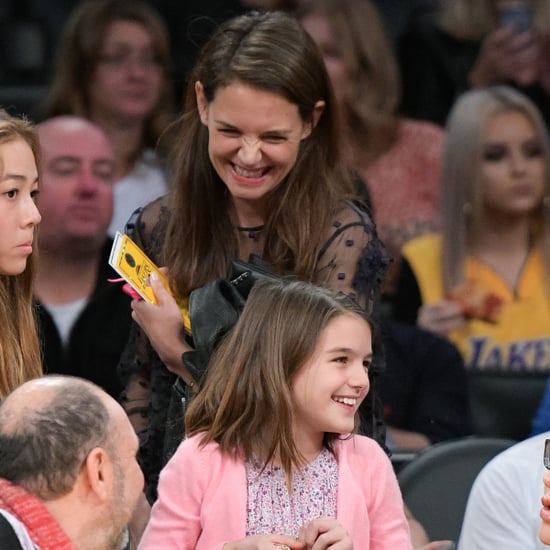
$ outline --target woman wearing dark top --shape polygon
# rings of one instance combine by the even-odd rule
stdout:
[[[185,298],[194,290],[215,279],[228,276],[233,258],[248,260],[251,255],[261,256],[278,273],[292,273],[295,277],[331,287],[354,297],[367,312],[376,306],[386,258],[369,214],[355,202],[351,177],[339,167],[333,97],[325,67],[313,42],[294,18],[278,12],[242,15],[223,24],[202,50],[190,80],[177,143],[172,194],[145,207],[129,225],[133,236],[158,265],[167,266],[173,295]],[[181,356],[192,349],[182,335],[183,322],[178,304],[157,280],[151,282],[159,301],[157,305],[133,301],[134,329],[121,362],[121,372],[129,379],[123,403],[141,438],[141,456],[150,498],[154,498],[158,473],[163,463],[162,451],[171,385],[178,376],[192,388],[199,384]]]

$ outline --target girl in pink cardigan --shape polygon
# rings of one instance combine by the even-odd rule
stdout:
[[[265,281],[255,283],[239,321],[212,357],[204,387],[191,404],[186,417],[187,437],[160,475],[159,497],[139,549],[256,550],[290,549],[389,550],[412,549],[399,488],[389,459],[374,440],[354,434],[358,407],[369,391],[368,369],[372,359],[371,326],[355,301],[306,282]]]

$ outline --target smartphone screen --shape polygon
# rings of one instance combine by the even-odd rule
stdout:
[[[522,32],[532,27],[532,12],[530,8],[526,6],[514,6],[500,9],[499,12],[499,20],[500,26],[514,26],[518,32]]]

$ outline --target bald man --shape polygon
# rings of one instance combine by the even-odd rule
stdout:
[[[144,480],[136,459],[138,440],[124,410],[104,391],[87,381],[66,376],[48,376],[25,383],[15,390],[0,404],[0,548],[40,550],[117,550],[124,547],[127,541],[127,525],[137,504],[141,500]]]
[[[107,233],[113,210],[113,186],[115,174],[115,155],[107,137],[99,127],[84,119],[72,116],[62,116],[50,119],[38,125],[41,149],[39,209],[42,217],[38,240],[39,257],[35,291],[39,304],[39,323],[43,349],[45,372],[74,375],[93,381],[117,399],[122,389],[122,385],[117,375],[117,365],[128,336],[131,321],[130,298],[121,292],[121,285],[109,283],[106,279],[119,277],[107,263],[112,242]]]

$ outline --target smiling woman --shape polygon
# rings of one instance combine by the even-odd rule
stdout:
[[[33,262],[32,258],[34,231],[41,218],[34,201],[38,192],[38,162],[39,148],[37,135],[29,122],[10,116],[0,109],[0,327],[0,399],[24,382],[41,374],[41,362],[32,303]]]
[[[550,147],[545,126],[539,111],[528,98],[510,87],[499,86],[465,93],[457,101],[448,120],[443,177],[442,232],[413,240],[404,247],[404,266],[395,299],[395,313],[399,320],[417,323],[425,328],[449,337],[459,348],[469,369],[480,369],[550,371],[550,357],[546,344],[550,335]]]
[[[279,274],[289,274],[339,290],[351,296],[369,313],[375,308],[385,267],[385,253],[368,212],[355,196],[351,179],[340,163],[333,93],[327,73],[316,45],[294,17],[279,12],[251,13],[226,21],[203,48],[189,82],[184,110],[178,125],[174,149],[174,176],[172,194],[145,207],[128,224],[134,239],[159,266],[167,266],[172,293],[183,298],[209,282],[229,275],[233,259],[248,261],[251,255],[260,256]],[[129,380],[123,400],[138,432],[142,433],[142,459],[150,497],[154,499],[158,474],[164,460],[162,455],[169,398],[177,374],[189,385],[199,385],[202,380],[194,379],[181,355],[191,348],[183,336],[183,323],[178,305],[164,288],[152,281],[159,303],[151,307],[143,302],[133,301],[133,318],[137,322],[121,361],[122,372]],[[371,435],[381,436],[370,421],[364,424]],[[378,369],[379,354],[375,357],[373,370]],[[370,408],[364,415],[372,420]]]

